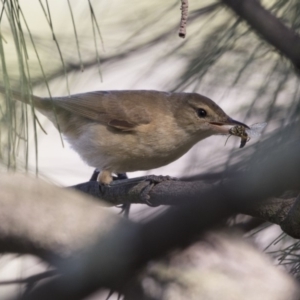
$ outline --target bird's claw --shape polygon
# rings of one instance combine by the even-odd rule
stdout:
[[[154,175],[147,175],[149,176],[145,176],[144,181],[148,181],[151,183],[145,187],[140,195],[143,202],[149,206],[152,207],[156,207],[160,205],[161,204],[155,204],[150,201],[151,198],[149,194],[152,189],[155,185],[165,181],[174,181],[179,179],[169,176],[158,175],[160,176]]]
[[[168,176],[170,175],[165,176],[161,175],[148,175],[144,177],[145,182],[146,181],[150,181],[152,183],[156,184],[166,181],[177,181],[178,179],[179,178]]]
[[[118,178],[115,179],[117,180],[112,181],[110,185],[105,185],[101,184],[100,183],[99,188],[110,188],[117,185],[136,185],[137,190],[139,194],[139,197],[143,203],[144,203],[151,207],[155,207],[160,205],[161,204],[156,204],[150,201],[151,198],[149,194],[153,187],[156,185],[165,181],[175,181],[179,179],[170,176],[154,175],[149,175],[141,177],[128,179],[124,178],[122,178],[118,173]],[[125,211],[125,215],[128,215],[127,210],[126,204],[122,204],[121,209],[122,207],[122,209],[121,213]]]

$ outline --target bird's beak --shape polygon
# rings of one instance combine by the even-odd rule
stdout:
[[[223,126],[237,125],[242,126],[249,129],[249,126],[241,122],[235,120],[229,117],[227,117],[226,120],[218,122],[210,122],[211,125],[214,130],[220,133],[227,134],[228,134],[228,128],[224,128]]]
[[[247,128],[250,129],[249,126],[248,126],[245,124],[241,122],[235,120],[228,117],[226,121],[222,122],[210,122],[210,124],[221,126],[226,125],[239,125]]]

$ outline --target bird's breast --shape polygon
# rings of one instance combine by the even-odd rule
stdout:
[[[158,126],[154,124],[140,125],[136,130],[125,132],[113,129],[101,124],[96,123],[86,125],[85,127],[77,137],[66,137],[76,152],[78,152],[82,159],[91,166],[116,172],[129,172],[133,171],[154,169],[168,164],[177,159],[188,151],[196,142],[187,135],[184,130],[174,124],[169,124],[162,126]]]

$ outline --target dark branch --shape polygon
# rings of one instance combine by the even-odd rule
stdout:
[[[239,201],[236,199],[226,198],[223,191],[224,187],[232,193],[234,188],[238,185],[245,188],[240,197],[243,199],[249,192],[249,187],[235,178],[251,178],[251,174],[244,172],[239,176],[232,179],[227,179],[226,184],[222,183],[207,184],[202,181],[194,181],[190,182],[182,181],[164,181],[152,187],[151,181],[137,178],[121,181],[116,181],[110,186],[99,186],[98,182],[86,182],[73,187],[73,188],[102,200],[106,201],[108,205],[117,205],[127,203],[132,203],[147,204],[144,197],[149,197],[149,201],[153,206],[166,205],[181,207],[195,202],[199,203],[204,201],[202,213],[205,212],[205,197],[213,195],[215,190],[219,195],[219,199],[215,206],[221,207],[223,202],[227,205],[231,205],[233,201]],[[234,211],[238,213],[243,213],[270,222],[280,225],[285,232],[294,237],[300,238],[300,225],[298,215],[298,206],[300,206],[300,197],[293,196],[288,198],[271,197],[269,198],[262,198],[263,201],[256,201],[256,198],[249,199],[253,204],[247,205],[242,201],[240,206]],[[269,180],[274,180],[274,174],[268,174]],[[257,180],[263,180],[258,173]],[[262,187],[254,187],[260,191]]]
[[[256,0],[223,0],[221,1],[233,10],[233,11],[243,19],[261,36],[270,44],[276,48],[280,53],[289,59],[298,71],[300,71],[300,37],[291,29],[287,27],[277,18],[268,11]]]
[[[0,252],[28,253],[34,254],[45,259],[62,271],[62,277],[51,281],[48,285],[37,289],[28,299],[74,299],[80,299],[101,287],[122,290],[127,281],[148,262],[165,255],[176,249],[184,247],[194,241],[200,234],[212,227],[223,224],[225,219],[236,213],[242,213],[279,223],[288,234],[299,238],[299,199],[292,194],[279,200],[278,196],[289,190],[300,190],[300,146],[299,141],[290,142],[293,131],[298,137],[300,124],[296,123],[275,134],[273,141],[268,141],[268,148],[258,149],[247,163],[248,170],[237,177],[227,179],[211,185],[201,182],[166,181],[153,185],[152,181],[139,181],[134,179],[130,184],[117,184],[111,188],[99,189],[98,185],[93,185],[91,194],[110,199],[113,204],[120,203],[123,196],[123,201],[137,203],[145,200],[148,195],[152,204],[176,204],[164,213],[144,224],[138,224],[118,217],[101,208],[97,201],[80,193],[55,187],[43,182],[19,176],[2,176],[0,183],[1,196],[0,201]],[[87,268],[89,269],[90,280],[85,279]],[[65,286],[75,288],[65,290]]]
[[[300,187],[300,166],[299,145],[288,145],[285,149],[267,154],[264,163],[255,163],[247,175],[232,180],[228,180],[204,191],[198,190],[189,183],[172,183],[169,188],[177,184],[188,184],[192,191],[187,189],[179,190],[179,194],[164,194],[164,197],[186,200],[190,200],[179,208],[174,207],[145,224],[121,223],[116,226],[106,235],[101,237],[93,248],[82,256],[83,264],[78,264],[78,257],[72,258],[63,266],[68,266],[63,276],[59,279],[55,279],[46,285],[39,288],[27,299],[74,299],[80,299],[101,287],[107,287],[122,290],[128,279],[132,277],[138,270],[148,262],[169,253],[171,249],[184,247],[192,242],[201,232],[219,224],[233,213],[238,212],[246,213],[250,212],[257,213],[257,209],[267,199],[275,194]],[[151,197],[159,197],[161,188],[166,193],[164,186],[169,182],[162,182],[153,188],[149,193]],[[85,266],[93,266],[89,280],[81,278],[85,273]],[[64,289],[73,285],[75,277],[77,280],[74,289]],[[297,212],[299,206],[296,202],[294,206]],[[282,216],[281,212],[275,211],[274,216],[278,213]],[[295,228],[298,224],[293,224]]]

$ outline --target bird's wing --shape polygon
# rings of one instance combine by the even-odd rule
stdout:
[[[147,124],[151,122],[151,115],[148,109],[144,105],[144,101],[142,101],[142,94],[134,91],[98,91],[88,93],[73,95],[69,97],[63,97],[53,98],[55,105],[73,113],[110,126],[125,131],[134,130],[136,126],[143,124]]]

